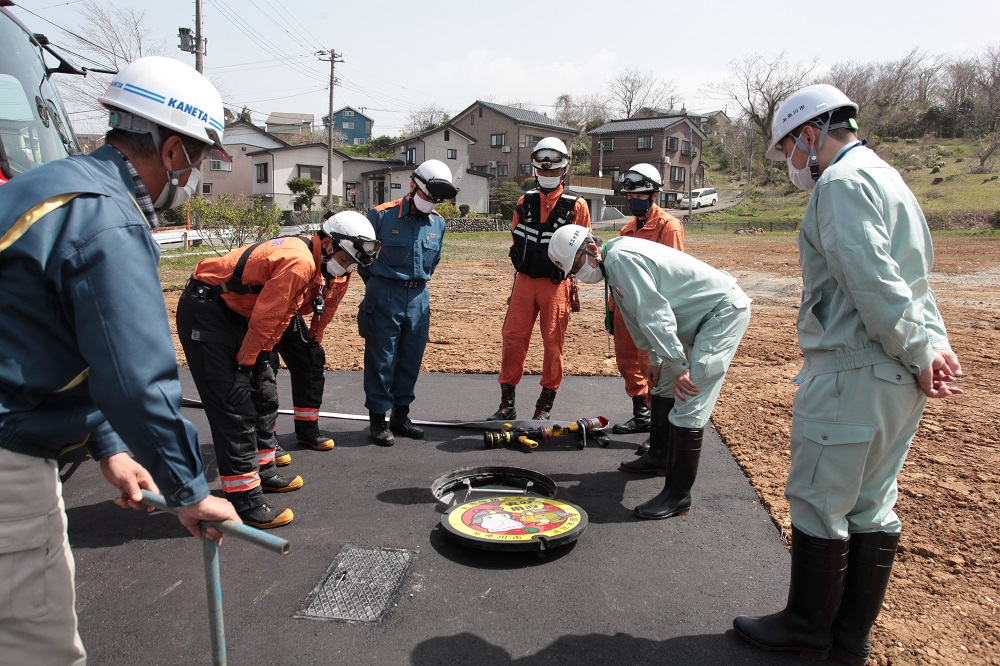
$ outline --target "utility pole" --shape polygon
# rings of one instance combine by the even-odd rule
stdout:
[[[196,59],[195,68],[199,73],[203,73],[206,40],[202,35],[202,0],[195,0],[195,34],[192,36],[190,28],[180,27],[178,34],[180,41],[178,48],[183,51],[195,54]]]
[[[332,208],[332,194],[333,180],[332,175],[333,153],[332,137],[334,120],[333,115],[334,104],[335,64],[338,62],[343,62],[342,55],[332,48],[325,51],[320,51],[316,53],[320,60],[330,62],[329,99],[329,107],[327,121],[328,155],[327,186],[327,205],[328,209]]]

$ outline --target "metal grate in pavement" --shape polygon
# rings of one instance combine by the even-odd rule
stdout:
[[[295,614],[294,618],[354,622],[374,624],[381,622],[394,601],[405,578],[412,568],[417,552],[404,549],[363,547],[346,544],[307,599],[304,608]]]

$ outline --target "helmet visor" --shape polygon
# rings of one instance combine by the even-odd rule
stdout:
[[[440,203],[453,198],[457,195],[458,190],[452,183],[446,180],[433,178],[425,181],[421,181],[423,184],[422,191],[435,203]]]
[[[534,152],[532,155],[533,162],[535,167],[544,170],[560,168],[564,165],[565,155],[554,149],[542,149]]]
[[[328,235],[333,239],[342,241],[341,247],[350,253],[354,257],[358,264],[364,267],[371,266],[381,249],[381,241],[361,236],[350,236],[334,232],[329,232]]]
[[[646,176],[634,171],[627,171],[621,177],[621,189],[626,192],[644,191],[650,191],[656,187]]]

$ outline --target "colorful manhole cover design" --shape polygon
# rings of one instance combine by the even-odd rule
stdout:
[[[587,527],[588,517],[583,509],[567,502],[547,498],[521,495],[517,496],[498,496],[482,498],[452,507],[442,517],[442,525],[450,535],[464,545],[482,549],[508,551],[543,551],[567,545],[580,537]]]

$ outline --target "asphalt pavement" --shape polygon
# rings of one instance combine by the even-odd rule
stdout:
[[[578,449],[573,439],[550,439],[531,452],[512,448],[485,450],[481,431],[429,427],[424,441],[399,438],[391,449],[368,443],[366,422],[323,419],[320,427],[335,437],[336,449],[324,453],[297,447],[290,415],[278,420],[279,440],[294,459],[285,471],[303,475],[305,487],[293,493],[269,496],[275,505],[294,509],[295,522],[272,532],[291,541],[291,552],[284,557],[228,537],[220,548],[228,660],[230,664],[696,664],[797,664],[797,657],[760,652],[732,635],[731,618],[743,612],[772,612],[783,607],[790,563],[778,531],[714,429],[708,427],[690,515],[661,521],[635,520],[631,510],[663,489],[663,477],[638,477],[615,471],[646,435],[612,436],[610,446]],[[207,664],[212,658],[202,550],[171,515],[118,510],[95,462],[86,460],[64,484],[70,538],[76,558],[80,630],[92,664]],[[457,468],[507,464],[551,476],[558,486],[557,498],[585,510],[590,523],[576,542],[545,554],[492,552],[458,544],[439,524],[446,507],[429,491],[434,479]],[[400,579],[399,592],[379,623],[354,623],[296,618],[345,546],[412,552],[412,566]],[[410,416],[428,420],[475,420],[493,413],[500,396],[496,375],[422,374]],[[630,417],[631,405],[620,378],[566,377],[551,416],[567,421],[603,414],[616,424]],[[365,414],[360,372],[329,372],[323,410]],[[184,414],[198,426],[212,488],[220,488],[208,427],[202,410],[185,407]],[[536,376],[526,376],[518,388],[518,410],[530,414],[539,389]],[[287,371],[278,374],[282,406],[291,407]],[[198,397],[185,367],[181,369],[186,397]]]

